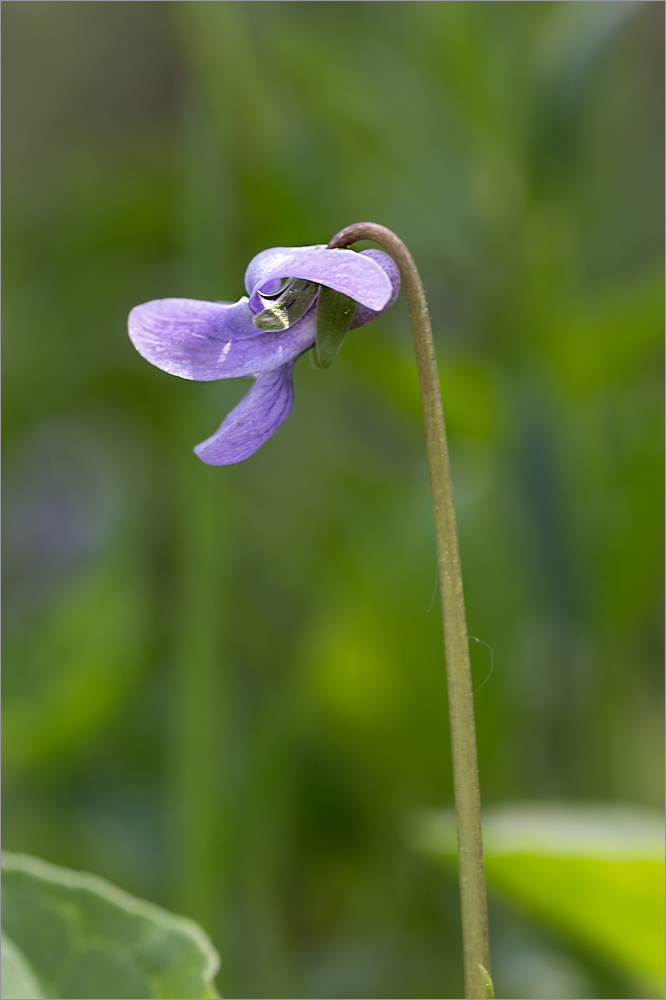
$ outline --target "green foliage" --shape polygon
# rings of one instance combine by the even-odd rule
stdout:
[[[11,658],[23,663],[23,675],[9,677],[5,686],[7,728],[4,737],[8,763],[38,761],[68,754],[99,729],[122,701],[145,655],[146,618],[149,612],[145,586],[131,561],[114,559],[107,567],[98,566],[92,578],[84,578],[62,589],[54,606],[38,616],[36,632],[10,635],[6,651]]]
[[[659,814],[617,807],[549,803],[498,807],[484,816],[484,845],[488,884],[506,898],[569,937],[575,945],[595,951],[605,959],[624,967],[655,998],[663,994],[664,966],[664,859],[663,824]],[[455,818],[451,815],[434,815],[425,818],[416,836],[420,847],[451,862],[455,862]]]
[[[1,982],[2,998],[6,997],[12,1000],[43,1000],[44,996],[31,967],[24,955],[7,934],[3,932],[1,944]]]
[[[483,965],[479,965],[482,975],[485,987],[486,1000],[495,1000],[495,994],[492,979],[487,970]]]
[[[133,897],[96,876],[70,871],[27,856],[4,853],[2,858],[3,926],[3,969],[2,996],[16,1000],[23,998],[137,998],[214,998],[213,979],[220,962],[210,942],[196,924]]]

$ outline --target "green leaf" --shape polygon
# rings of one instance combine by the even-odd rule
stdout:
[[[126,998],[215,998],[213,979],[220,960],[203,931],[192,921],[171,914],[150,903],[135,898],[98,877],[61,868],[32,857],[2,853],[3,931],[11,936],[9,957],[10,985],[3,982],[2,997],[59,998]],[[14,985],[24,992],[14,992]]]
[[[660,817],[638,809],[610,805],[532,804],[488,810],[483,819],[485,864],[489,886],[582,945],[638,976],[654,990],[664,974],[664,862],[663,823]],[[455,819],[451,814],[430,814],[424,818],[417,832],[418,847],[450,861],[455,858]]]
[[[317,316],[315,349],[316,357],[319,367],[326,368],[330,366],[337,356],[343,341],[351,325],[356,307],[355,301],[349,297],[323,285],[320,290],[317,306]]]
[[[485,1000],[495,1000],[495,996],[494,985],[491,977],[487,970],[480,962],[478,966],[482,976],[485,988]]]
[[[44,996],[37,979],[24,955],[7,934],[2,933],[1,962],[1,994],[2,1000],[41,1000]]]

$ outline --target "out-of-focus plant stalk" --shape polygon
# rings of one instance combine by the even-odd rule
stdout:
[[[457,828],[466,998],[486,998],[491,995],[486,892],[482,839],[478,768],[470,661],[456,523],[448,452],[433,339],[423,287],[412,257],[403,243],[388,228],[372,223],[358,223],[344,229],[330,241],[329,248],[344,248],[360,240],[373,240],[390,254],[398,266],[407,298],[419,373],[433,502],[445,644]]]
[[[182,468],[190,450],[184,446],[180,450],[174,476],[181,488],[175,496],[174,567],[174,609],[172,617],[172,712],[169,724],[170,775],[169,792],[172,839],[170,847],[171,906],[210,929],[219,925],[217,910],[220,895],[226,891],[226,867],[224,861],[228,823],[227,780],[228,756],[228,708],[229,662],[227,626],[224,614],[229,541],[225,531],[224,493],[205,467]],[[177,433],[189,446],[190,419],[181,409],[174,416],[181,421]]]

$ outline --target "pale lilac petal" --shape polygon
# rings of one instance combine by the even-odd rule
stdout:
[[[292,362],[258,377],[254,385],[223,422],[217,432],[193,449],[199,458],[211,465],[225,465],[238,463],[252,455],[282,424],[290,413],[293,401]]]
[[[377,311],[360,304],[357,307],[351,325],[352,330],[368,323],[384,314],[393,306],[399,294],[401,282],[399,271],[395,261],[387,254],[380,250],[372,248],[360,252],[360,256],[365,256],[371,258],[383,269],[390,281],[392,287],[391,296],[383,307]]]
[[[129,333],[134,346],[144,358],[166,372],[188,379],[204,381],[261,374],[279,367],[295,359],[315,342],[315,316],[313,311],[285,332],[269,333],[258,330],[252,323],[252,315],[246,297],[234,304],[208,302],[198,300],[171,298],[150,301],[133,309],[129,317]]]
[[[333,249],[310,247],[297,248],[274,248],[261,252],[250,263],[246,272],[245,283],[250,299],[250,307],[255,313],[264,308],[260,293],[271,294],[276,290],[276,281],[281,278],[299,278],[325,285],[346,295],[372,310],[381,311],[389,300],[393,291],[391,281],[386,272],[370,255],[345,249]]]

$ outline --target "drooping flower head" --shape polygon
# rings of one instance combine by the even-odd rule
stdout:
[[[297,358],[315,346],[324,367],[332,360],[347,329],[361,326],[384,313],[395,302],[400,286],[398,270],[391,257],[379,250],[354,251],[319,247],[265,249],[250,262],[245,275],[246,295],[234,304],[175,298],[154,300],[134,308],[129,315],[129,336],[139,353],[158,368],[183,378],[205,381],[250,376],[256,379],[252,388],[223,422],[216,433],[193,449],[200,459],[211,465],[235,464],[249,457],[280,427],[290,413],[293,400],[292,368]]]

